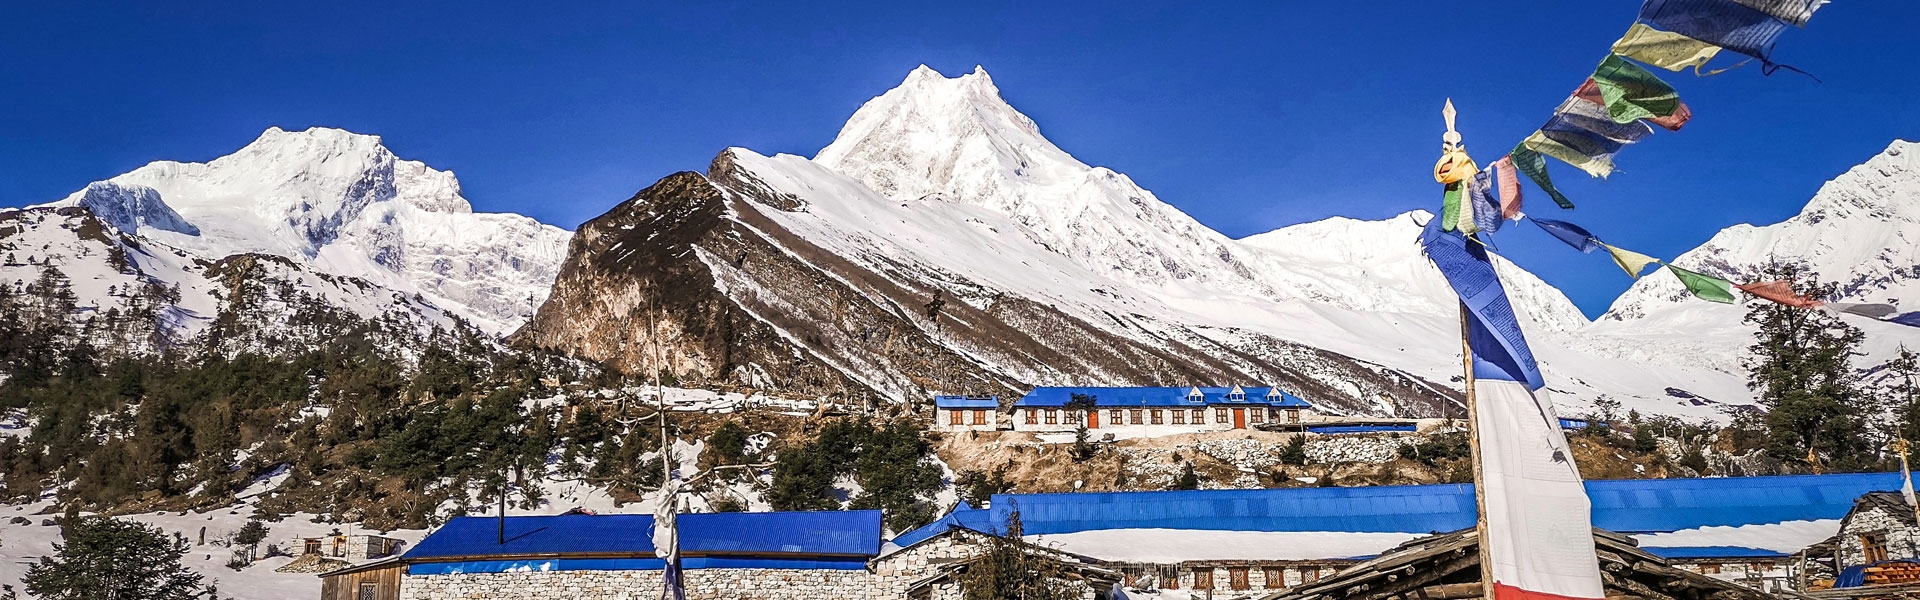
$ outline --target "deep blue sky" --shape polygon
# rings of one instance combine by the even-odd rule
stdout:
[[[1634,18],[1638,2],[1403,1],[1367,2],[1000,4],[879,3],[830,7],[791,2],[704,7],[583,8],[515,3],[258,3],[121,6],[13,2],[0,16],[0,207],[43,202],[156,159],[205,161],[239,148],[268,127],[330,126],[381,135],[397,154],[455,172],[478,210],[521,212],[570,229],[673,170],[700,170],[727,145],[812,156],[863,101],[888,89],[922,62],[954,76],[984,64],[1009,101],[1036,120],[1049,138],[1084,161],[1117,169],[1207,224],[1235,237],[1334,215],[1379,219],[1440,201],[1429,172],[1437,151],[1440,101],[1454,97],[1469,147],[1484,163],[1532,131],[1587,74]],[[1822,183],[1898,139],[1920,139],[1920,2],[1851,0],[1826,7],[1806,29],[1786,32],[1774,57],[1818,75],[1825,83],[1784,72],[1768,78],[1752,67],[1709,78],[1670,74],[1697,116],[1681,134],[1661,134],[1622,153],[1618,174],[1598,182],[1554,162],[1555,175],[1581,208],[1565,213],[1534,193],[1531,212],[1580,222],[1615,244],[1670,258],[1735,222],[1772,223],[1794,214]],[[1504,253],[1566,291],[1588,314],[1598,314],[1631,282],[1602,256],[1577,255],[1528,227],[1498,238]]]

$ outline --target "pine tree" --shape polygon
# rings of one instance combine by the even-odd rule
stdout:
[[[258,549],[258,545],[268,537],[269,530],[264,523],[257,519],[251,519],[236,532],[233,541],[247,548],[247,562],[252,562]]]
[[[1902,345],[1896,356],[1885,363],[1883,369],[1890,381],[1884,392],[1883,404],[1889,411],[1893,421],[1889,435],[1912,442],[1920,441],[1920,356]]]
[[[103,517],[73,517],[61,519],[63,543],[55,543],[55,556],[42,558],[28,569],[23,581],[29,594],[42,600],[196,600],[206,597],[207,590],[202,586],[202,576],[184,567],[180,562],[189,546],[188,541],[177,533],[170,537],[155,526]]]
[[[1065,566],[1046,551],[1022,540],[1023,526],[1017,508],[1010,513],[1006,535],[987,539],[985,552],[969,561],[965,570],[957,578],[965,600],[1064,600],[1081,598],[1082,594],[1067,582]]]
[[[1807,462],[1816,469],[1825,465],[1838,470],[1852,470],[1871,466],[1870,445],[1862,436],[1864,414],[1871,414],[1870,400],[1857,390],[1851,361],[1862,338],[1862,331],[1825,312],[1766,302],[1753,302],[1744,322],[1757,326],[1756,343],[1750,346],[1748,385],[1768,411],[1763,420],[1768,433],[1767,453],[1778,460]],[[1795,280],[1795,292],[1815,299],[1832,295],[1835,286],[1800,277],[1796,268],[1776,266],[1768,269],[1767,276]]]

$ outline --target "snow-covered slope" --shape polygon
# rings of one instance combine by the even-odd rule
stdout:
[[[929,284],[982,311],[1011,297],[1054,308],[1125,338],[1151,344],[1169,334],[1207,338],[1237,352],[1272,346],[1275,340],[1321,348],[1439,382],[1458,379],[1457,304],[1448,287],[1414,245],[1424,210],[1376,222],[1333,217],[1235,241],[1203,225],[1112,170],[1083,164],[1041,136],[1037,124],[1005,103],[984,70],[950,79],[922,66],[897,87],[862,105],[834,141],[811,160],[791,155],[764,156],[736,147],[721,158],[732,170],[726,182],[769,207],[764,217],[822,248],[909,288]],[[1655,361],[1631,353],[1632,337],[1595,339],[1589,323],[1563,293],[1503,259],[1499,267],[1555,390],[1572,394],[1570,411],[1605,393],[1645,412],[1707,417],[1720,413],[1715,403],[1747,403],[1738,375],[1717,366]],[[1057,374],[1007,373],[1030,384],[1062,379]],[[1101,380],[1102,373],[1084,373],[1070,379]]]
[[[1828,300],[1889,303],[1911,312],[1920,296],[1920,143],[1896,140],[1886,150],[1825,184],[1800,213],[1780,223],[1763,226],[1741,224],[1722,230],[1706,243],[1675,258],[1675,265],[1741,282],[1756,281],[1771,262],[1801,265],[1823,281],[1839,283],[1841,297]],[[1595,333],[1636,339],[1633,351],[1653,360],[1705,361],[1726,369],[1736,369],[1745,347],[1752,342],[1751,328],[1741,323],[1748,302],[1761,301],[1742,295],[1742,305],[1721,305],[1694,300],[1677,279],[1663,273],[1641,278],[1591,327]],[[1851,316],[1846,319],[1866,331],[1867,357],[1856,360],[1856,367],[1874,365],[1901,344],[1920,348],[1920,330]]]
[[[378,137],[319,127],[292,133],[273,127],[239,151],[206,163],[155,162],[76,192],[53,206],[85,206],[115,228],[210,261],[245,252],[282,256],[326,273],[360,278],[405,294],[419,293],[490,332],[502,335],[522,323],[546,295],[570,233],[516,214],[474,214],[452,173],[395,157]]]

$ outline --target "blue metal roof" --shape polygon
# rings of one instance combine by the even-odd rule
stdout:
[[[1276,388],[1264,387],[1243,387],[1245,399],[1229,399],[1232,387],[1200,387],[1201,397],[1191,397],[1192,387],[1037,387],[1013,404],[1019,407],[1060,407],[1071,401],[1073,393],[1094,396],[1096,407],[1200,407],[1210,405],[1252,405],[1285,408],[1311,408],[1310,403]]]
[[[1309,432],[1319,434],[1374,433],[1379,432],[1415,432],[1417,428],[1415,424],[1410,423],[1406,424],[1360,425],[1343,425],[1309,426],[1305,428]]]
[[[1585,419],[1575,418],[1561,417],[1558,422],[1563,429],[1581,429],[1589,426],[1589,422]]]
[[[1450,531],[1472,526],[1475,522],[1473,488],[1469,483],[1411,486],[995,495],[992,507],[993,523],[1006,523],[1009,511],[1019,509],[1025,534],[1049,534],[1102,529],[1149,528],[1216,530],[1381,532],[1423,533]],[[1596,526],[1623,533],[1664,532],[1710,526],[1730,526],[1841,518],[1852,508],[1854,499],[1870,491],[1898,489],[1901,481],[1895,473],[1724,478],[1586,481]]]
[[[897,536],[890,541],[897,546],[905,548],[953,529],[968,529],[997,535],[1003,533],[1002,528],[995,526],[992,511],[983,509],[975,509],[962,500],[952,511],[933,522]]]
[[[497,517],[462,517],[453,519],[404,553],[409,561],[498,556],[625,555],[652,555],[652,515],[562,515],[506,518],[506,544],[498,543]],[[698,554],[781,554],[877,556],[881,530],[881,511],[842,511],[686,514],[679,517],[682,552]]]
[[[1704,546],[1702,547],[1642,547],[1641,549],[1660,557],[1670,559],[1733,558],[1783,558],[1790,555],[1778,551],[1756,548],[1732,546]]]
[[[947,409],[999,409],[998,397],[975,397],[944,395],[935,397],[936,408]]]

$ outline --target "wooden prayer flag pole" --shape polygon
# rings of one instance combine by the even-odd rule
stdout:
[[[1470,313],[1466,304],[1462,301],[1459,306],[1465,398],[1476,504],[1476,534],[1481,576],[1481,595],[1486,600],[1495,600],[1494,581],[1487,534],[1487,514],[1475,386],[1476,382],[1473,367],[1473,355],[1470,340]],[[1443,155],[1464,151],[1461,134],[1456,129],[1457,112],[1449,97],[1443,106],[1442,115],[1447,129],[1443,136]]]

